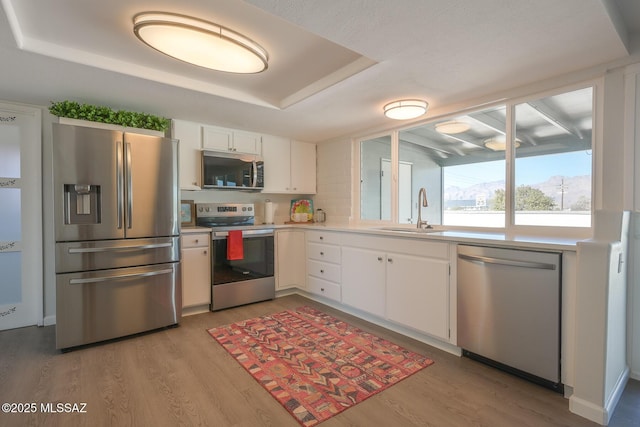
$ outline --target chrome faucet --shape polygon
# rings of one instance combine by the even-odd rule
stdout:
[[[428,207],[427,195],[426,194],[426,190],[423,186],[419,191],[418,198],[418,211],[417,228],[419,229],[423,227],[427,228],[431,228],[427,220],[422,220],[421,211],[422,207]]]

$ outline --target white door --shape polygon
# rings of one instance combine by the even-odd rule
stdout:
[[[41,133],[41,110],[28,107],[0,103],[0,219],[0,289],[0,330],[8,329],[38,324],[42,324],[43,318],[42,297],[43,293],[42,246]]]

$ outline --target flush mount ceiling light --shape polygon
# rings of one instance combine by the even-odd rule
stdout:
[[[455,121],[449,121],[436,124],[435,127],[436,131],[443,134],[456,134],[468,131],[470,129],[470,125],[467,123],[453,120]]]
[[[484,145],[488,148],[494,151],[502,151],[506,150],[506,140],[504,136],[495,137],[489,138],[483,141]],[[516,148],[520,147],[520,142],[517,138],[514,147]]]
[[[133,20],[134,26],[133,31],[140,40],[149,46],[173,58],[199,66],[215,70],[233,73],[258,73],[264,71],[268,65],[268,52],[254,41],[243,35],[228,28],[214,23],[183,15],[159,12],[144,12],[135,15]]]
[[[401,120],[406,120],[418,117],[426,113],[429,104],[426,101],[414,99],[407,99],[405,100],[400,100],[388,103],[383,108],[385,116],[392,119]]]

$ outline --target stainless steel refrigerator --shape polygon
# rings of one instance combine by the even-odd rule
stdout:
[[[53,124],[53,167],[56,288],[56,348],[63,349],[124,336],[177,324],[181,316],[181,285],[179,237],[178,142],[172,139],[108,130]]]

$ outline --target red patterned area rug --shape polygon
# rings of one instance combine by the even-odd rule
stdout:
[[[435,362],[429,359],[355,327],[317,310],[306,306],[207,330],[209,334],[223,346],[248,372],[304,426],[313,426],[378,393]]]

